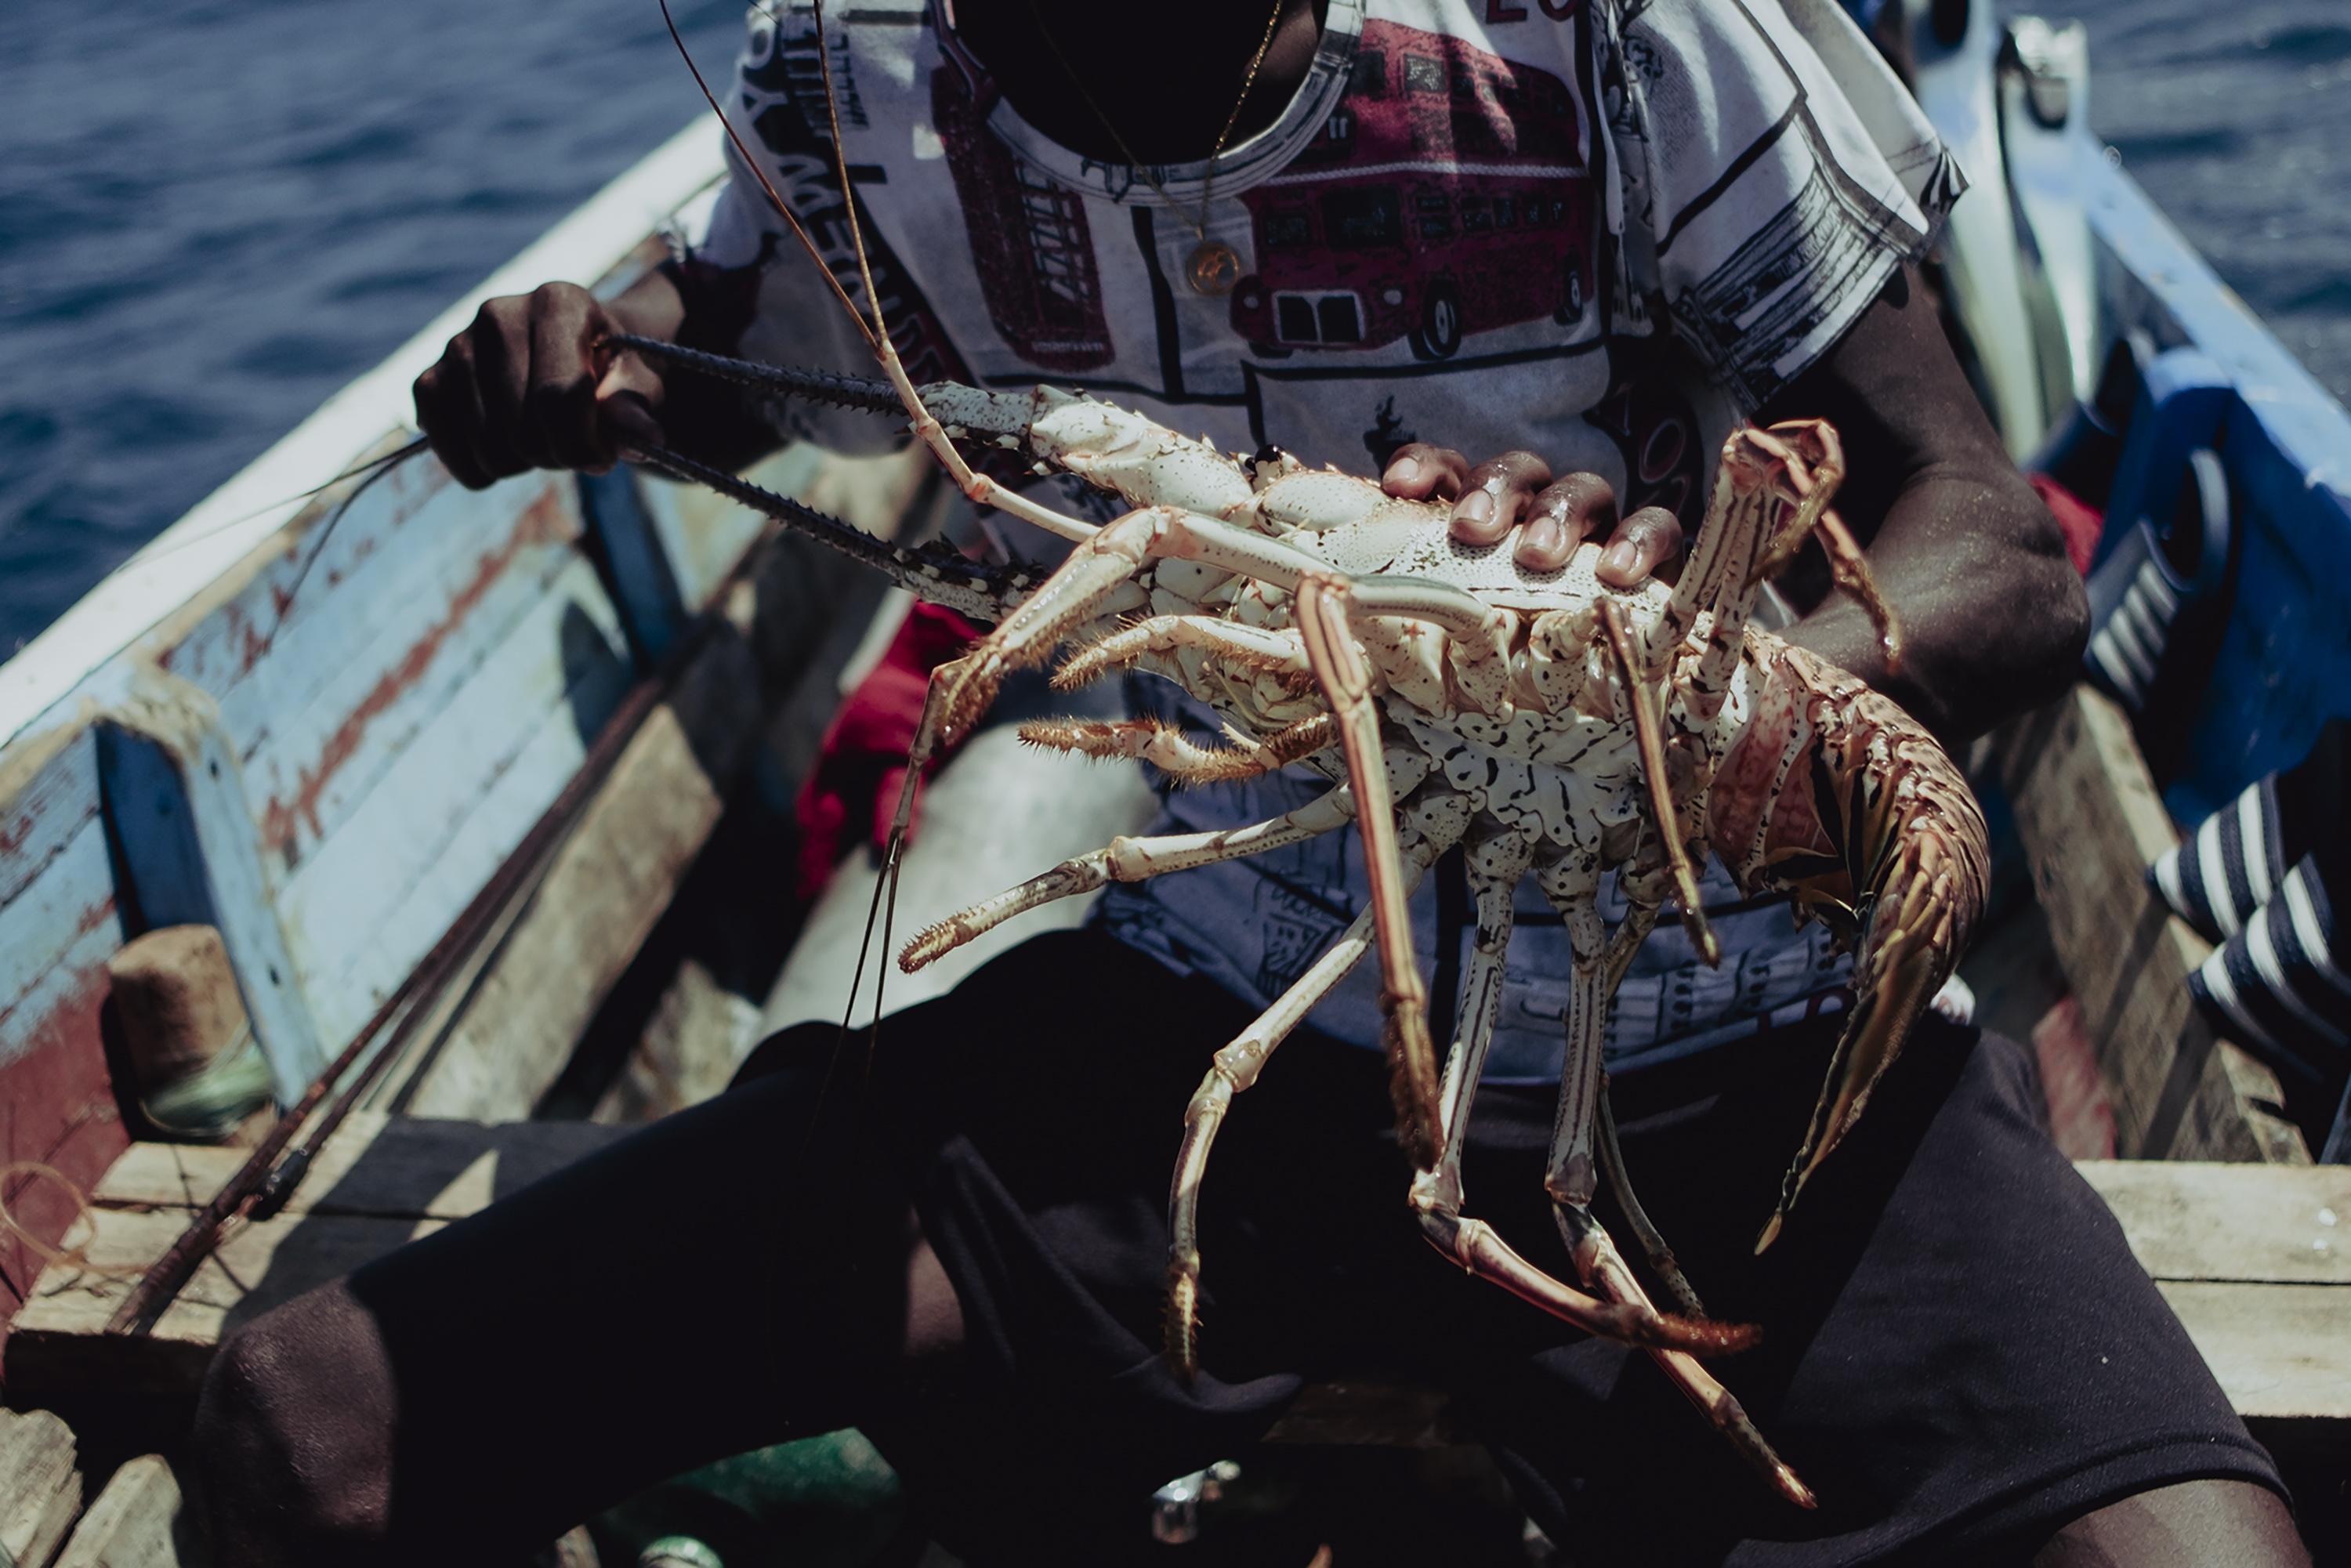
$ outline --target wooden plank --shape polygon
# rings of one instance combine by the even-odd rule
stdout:
[[[407,1217],[449,1220],[477,1211],[499,1194],[512,1192],[582,1157],[622,1135],[619,1130],[576,1122],[520,1122],[495,1124],[357,1111],[322,1148],[283,1215]],[[193,1208],[209,1200],[241,1164],[246,1150],[141,1141],[131,1145],[92,1191],[92,1202],[104,1209]]]
[[[880,585],[845,559],[801,538],[772,534],[716,607],[711,629],[670,696],[632,741],[563,847],[445,1042],[398,1103],[415,1113],[507,1119],[527,1115],[557,1078],[605,997],[635,956],[718,821],[780,689],[801,672],[837,619],[869,607]],[[922,487],[923,475],[894,457],[878,462],[827,465],[806,474],[812,494],[832,486],[841,512],[886,538]],[[797,470],[778,461],[769,476],[789,480]]]
[[[2116,1215],[2136,1256],[2158,1281],[2275,1282],[2351,1287],[2351,1166],[2278,1167],[2242,1164],[2177,1162],[2085,1161],[2076,1166]],[[2351,1343],[2351,1289],[2344,1291],[2336,1336]]]
[[[540,477],[541,490],[524,506],[509,489],[475,494],[445,485],[432,507],[408,523],[415,547],[430,547],[434,580],[422,591],[365,573],[369,606],[390,601],[390,611],[355,609],[342,643],[307,655],[304,663],[325,663],[330,677],[308,703],[287,702],[255,715],[269,730],[247,763],[247,794],[266,847],[292,870],[335,831],[485,664],[578,568],[569,588],[593,616],[611,625],[617,618],[579,544],[583,528],[569,486]],[[495,514],[480,515],[490,497],[500,501]],[[474,529],[461,534],[456,526],[470,519]]]
[[[147,1335],[109,1335],[103,1327],[141,1271],[161,1256],[185,1227],[187,1209],[102,1211],[86,1251],[90,1267],[55,1263],[44,1271],[18,1314],[6,1347],[6,1374],[12,1398],[63,1397],[97,1388],[121,1395],[193,1395],[220,1340],[235,1326],[319,1283],[337,1277],[445,1222],[405,1218],[303,1217],[293,1222],[249,1226],[234,1234],[204,1261]]]
[[[58,1009],[80,998],[94,1004],[103,996],[86,997],[93,975],[103,976],[105,962],[124,942],[122,913],[117,904],[110,850],[103,823],[94,817],[84,821],[70,841],[15,899],[0,904],[0,1064],[23,1054],[46,1035]]]
[[[2351,1290],[2331,1285],[2289,1285],[2196,1281],[2163,1281],[2158,1284],[2240,1414],[2251,1420],[2351,1421]]]
[[[81,1508],[82,1486],[73,1435],[61,1419],[50,1412],[0,1410],[0,1562],[15,1568],[47,1568]]]
[[[171,1467],[159,1454],[137,1457],[120,1467],[78,1525],[54,1568],[193,1568],[208,1560],[195,1521],[183,1512],[182,1491]]]
[[[143,1144],[99,1186],[86,1266],[58,1262],[42,1271],[7,1343],[6,1374],[12,1398],[60,1396],[94,1388],[127,1395],[192,1396],[225,1334],[266,1310],[516,1190],[621,1135],[616,1130],[582,1124],[421,1123],[356,1113],[328,1146],[286,1214],[238,1228],[197,1270],[147,1336],[110,1335],[103,1325],[133,1281],[182,1232],[194,1202],[208,1197],[236,1162],[235,1151]]]
[[[365,799],[301,867],[287,886],[286,922],[314,988],[313,1001],[326,1039],[344,1040],[437,940],[575,773],[593,736],[619,702],[633,673],[618,620],[590,562],[574,557],[496,646],[481,653],[465,685],[449,691],[382,770]]]
[[[14,743],[0,753],[0,906],[14,901],[98,811],[97,768],[87,710],[68,721]]]
[[[565,843],[467,1009],[416,1083],[407,1107],[421,1115],[524,1116],[554,1082],[602,999],[640,948],[723,812],[727,793],[758,727],[759,681],[748,645],[733,625],[722,623],[691,662],[672,694],[647,717]]]
[[[413,601],[426,581],[416,573],[452,553],[431,528],[410,528],[446,480],[431,463],[409,461],[396,465],[353,497],[323,497],[308,505],[276,535],[200,590],[142,640],[140,649],[160,666],[213,693],[222,703],[225,721],[247,756],[267,738],[273,725],[289,718],[343,673],[351,654],[388,616],[426,608]],[[389,434],[371,449],[379,455],[400,444]]]
[[[691,957],[681,963],[620,1069],[594,1106],[592,1121],[619,1126],[643,1124],[710,1098],[724,1091],[757,1037],[761,1013],[758,1005],[722,986],[705,965]]]
[[[2275,1079],[2233,1046],[2219,1040],[2193,1002],[2184,982],[2210,949],[2155,896],[2145,882],[2145,867],[2178,839],[2119,707],[2084,685],[2006,727],[1998,745],[2001,780],[2011,798],[2038,896],[2048,915],[2051,936],[2082,1009],[2084,1024],[2113,1094],[2119,1152],[2128,1156],[2309,1163],[2299,1134],[2259,1103],[2277,1100]]]

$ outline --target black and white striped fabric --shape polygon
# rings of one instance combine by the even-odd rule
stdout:
[[[2287,877],[2286,827],[2281,809],[2277,776],[2268,776],[2245,789],[2229,805],[2212,814],[2182,843],[2160,856],[2149,869],[2149,879],[2170,907],[2209,940],[2217,944],[2241,932]]]
[[[2224,1030],[2278,1070],[2313,1083],[2331,1085],[2341,1072],[2351,1039],[2351,945],[2337,929],[2334,904],[2314,856],[2304,856],[2284,875],[2277,892],[2190,977],[2190,990],[2222,1019]]]
[[[2086,661],[2117,701],[2134,714],[2145,707],[2157,678],[2181,602],[2156,558],[2144,558],[2116,606],[2095,629],[2086,649]]]

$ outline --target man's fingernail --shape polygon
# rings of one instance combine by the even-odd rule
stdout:
[[[1490,492],[1483,488],[1479,488],[1462,497],[1455,510],[1455,519],[1481,527],[1490,522],[1495,515],[1495,500]]]
[[[1390,467],[1385,477],[1389,485],[1408,485],[1418,479],[1421,474],[1421,465],[1416,459],[1405,458],[1398,461]]]
[[[1639,552],[1630,541],[1619,541],[1606,549],[1601,565],[1605,570],[1620,578],[1632,576],[1639,572],[1640,563]]]
[[[1529,551],[1559,554],[1564,542],[1564,532],[1562,523],[1555,516],[1545,515],[1530,523],[1525,528],[1522,538],[1522,549]]]

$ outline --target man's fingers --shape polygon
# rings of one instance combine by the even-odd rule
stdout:
[[[1603,476],[1581,471],[1549,484],[1533,498],[1514,559],[1524,570],[1549,572],[1562,569],[1576,549],[1593,534],[1614,523],[1617,505],[1612,486]]]
[[[1682,527],[1674,514],[1661,507],[1650,506],[1635,511],[1619,524],[1601,557],[1597,570],[1602,581],[1617,588],[1634,588],[1654,574],[1668,581],[1678,579],[1684,536]]]
[[[530,296],[528,385],[525,399],[526,449],[538,465],[581,469],[608,467],[614,458],[605,437],[597,410],[596,341],[605,326],[602,313],[584,289],[548,287]]]
[[[420,376],[413,389],[419,424],[445,469],[462,485],[470,489],[484,489],[497,476],[486,466],[480,450],[483,414],[475,384],[471,343],[462,333],[449,344],[442,360]]]
[[[1539,455],[1526,451],[1513,451],[1469,469],[1450,517],[1452,536],[1468,544],[1485,545],[1496,542],[1516,523],[1527,501],[1551,479],[1549,465]]]
[[[1470,467],[1461,452],[1421,443],[1409,443],[1396,451],[1383,476],[1383,487],[1388,495],[1409,499],[1448,499],[1460,493]]]
[[[475,383],[483,420],[475,445],[484,466],[494,479],[541,465],[545,458],[537,434],[526,419],[526,400],[529,390],[530,350],[527,299],[511,297],[486,301],[465,336],[471,349]]]
[[[478,473],[467,442],[455,431],[454,415],[450,412],[449,379],[441,361],[421,373],[413,387],[417,423],[434,453],[450,475],[467,488],[481,488],[488,481]]]

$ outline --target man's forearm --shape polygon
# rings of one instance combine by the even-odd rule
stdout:
[[[2054,521],[2015,471],[1961,474],[1929,470],[1914,476],[1894,500],[1867,555],[1876,583],[1900,619],[1904,637],[1902,664],[1895,669],[1867,614],[1848,594],[1834,592],[1789,632],[1789,638],[1860,676],[1906,708],[1951,747],[2061,691],[2078,664],[2086,625],[2086,603]]]

